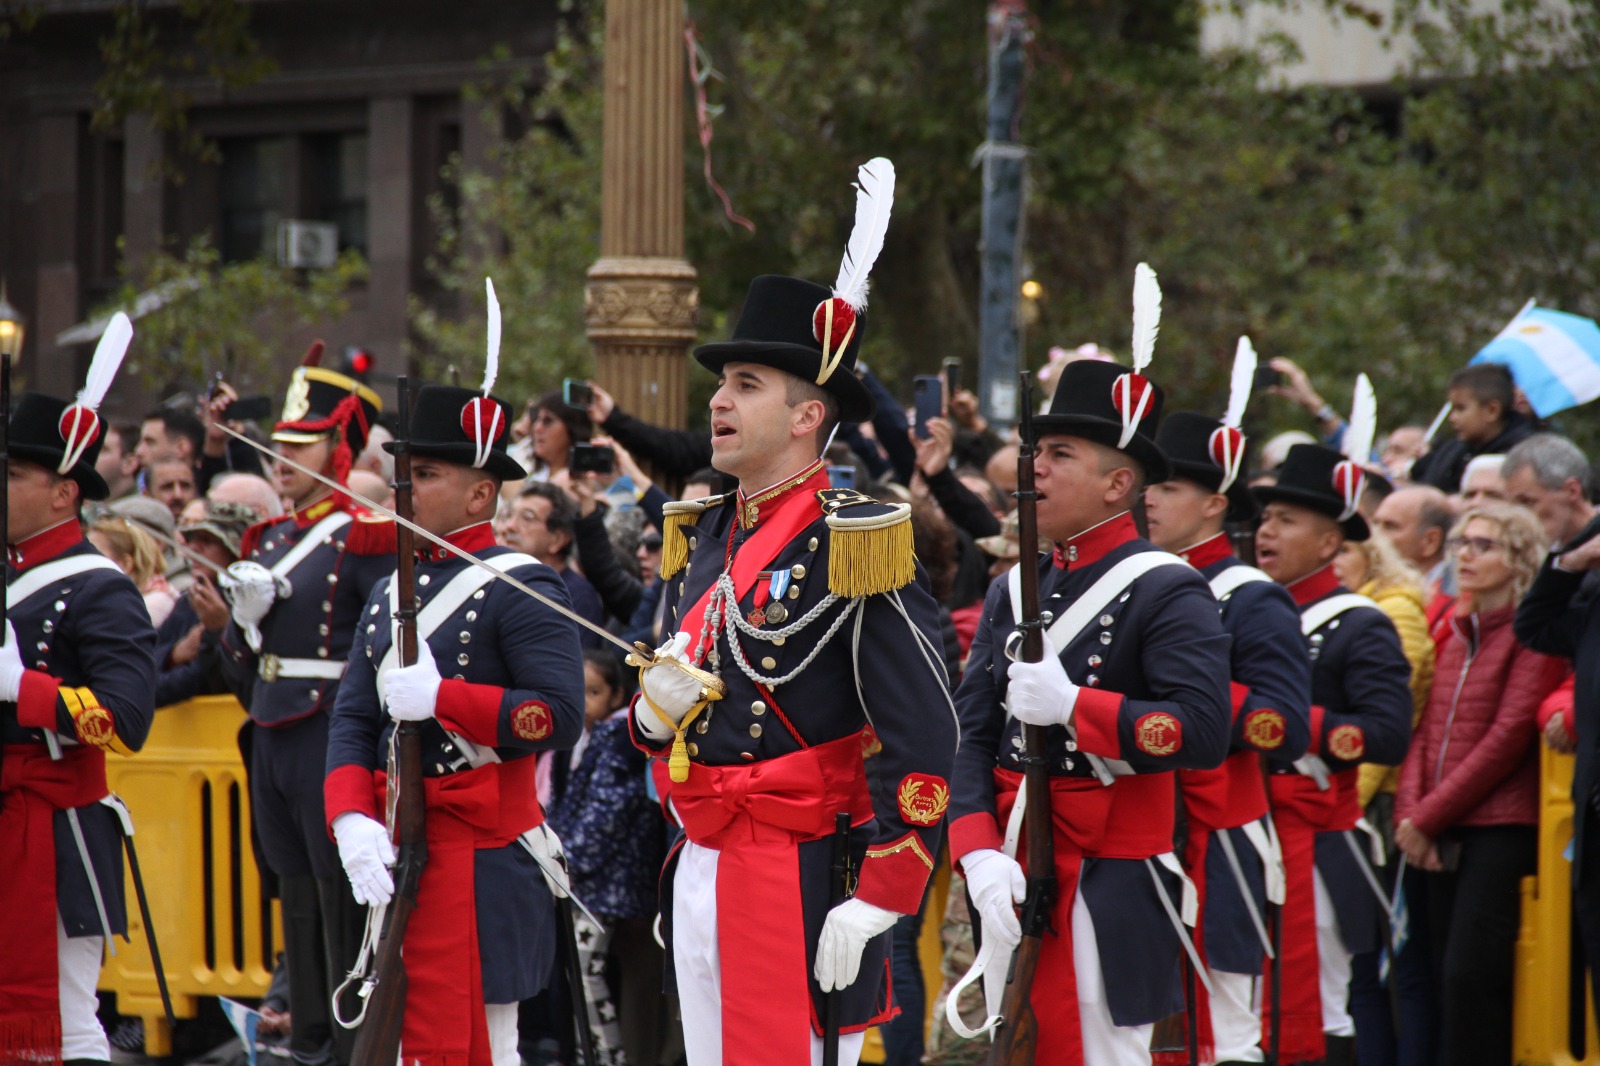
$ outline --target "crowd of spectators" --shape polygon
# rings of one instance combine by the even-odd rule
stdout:
[[[1429,442],[1424,425],[1392,428],[1373,451],[1362,509],[1375,531],[1371,541],[1347,544],[1335,567],[1345,587],[1371,597],[1394,621],[1412,670],[1415,740],[1401,767],[1364,766],[1359,796],[1393,860],[1385,869],[1410,909],[1409,937],[1390,958],[1358,958],[1351,986],[1362,1063],[1507,1061],[1519,878],[1535,868],[1540,744],[1568,753],[1586,739],[1574,704],[1600,711],[1600,625],[1591,548],[1576,548],[1569,574],[1546,556],[1597,531],[1590,466],[1579,448],[1536,423],[1503,368],[1474,365],[1451,377],[1447,421]],[[505,486],[494,526],[498,541],[559,570],[574,610],[597,628],[653,648],[664,641],[660,565],[665,504],[731,489],[712,467],[709,431],[656,427],[625,412],[596,385],[589,403],[575,408],[557,391],[530,401],[512,428],[512,450],[528,477]],[[216,404],[158,408],[140,423],[110,427],[98,466],[114,496],[92,519],[90,538],[137,582],[160,634],[160,704],[226,691],[217,668],[218,641],[230,615],[218,574],[238,557],[245,528],[284,509],[260,462],[220,433]],[[666,840],[642,757],[628,742],[625,711],[634,681],[616,646],[585,630],[587,732],[575,750],[542,756],[538,785],[551,821],[565,841],[575,886],[599,920],[581,938],[591,1024],[603,1062],[672,1063],[682,1044],[659,991],[660,953],[649,932],[657,873]],[[941,607],[947,665],[955,684],[978,623],[986,587],[1020,556],[1014,498],[1018,446],[1012,428],[988,425],[972,392],[958,389],[920,426],[888,387],[863,370],[878,409],[870,423],[842,426],[826,457],[832,473],[866,493],[910,504],[916,553]],[[1338,445],[1346,424],[1293,361],[1275,358],[1276,396],[1304,410],[1309,426],[1256,443],[1251,484],[1269,483],[1291,444],[1307,440]],[[914,951],[921,915],[896,928],[894,989],[904,1012],[884,1033],[889,1063],[921,1062],[925,997]],[[555,1062],[572,1052],[562,1033],[571,990],[558,988],[523,1009],[526,1060]],[[357,493],[387,503],[393,468],[380,427],[350,476]],[[1592,871],[1577,908],[1586,945],[1600,959],[1600,845],[1581,852],[1580,869]],[[1111,357],[1093,345],[1056,355],[1040,380],[1046,392],[1064,360]],[[575,448],[609,449],[610,461],[574,463]],[[1579,778],[1593,788],[1597,760],[1580,756]],[[1235,532],[1248,557],[1250,529]]]

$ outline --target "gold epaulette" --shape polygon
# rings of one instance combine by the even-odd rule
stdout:
[[[669,501],[663,506],[664,523],[665,527],[662,532],[662,557],[657,571],[662,579],[671,578],[683,569],[688,560],[688,550],[687,537],[681,532],[684,526],[696,520],[708,510],[722,504],[726,495],[716,495],[695,500],[683,501]]]
[[[830,591],[839,597],[851,598],[888,592],[910,584],[915,578],[916,557],[908,504],[881,502],[852,489],[828,489],[817,492],[830,532],[828,584]]]

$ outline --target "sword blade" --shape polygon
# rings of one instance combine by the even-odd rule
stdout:
[[[379,503],[324,475],[292,460],[225,425],[219,427],[226,433],[274,460],[315,479],[320,483],[347,496],[371,510],[392,520],[438,547],[445,548],[488,574],[547,606],[627,652],[639,657],[639,649],[599,626],[470,553],[464,551]]]
[[[1247,911],[1269,959],[1274,958],[1274,951],[1262,917],[1257,907],[1249,884],[1246,878],[1228,829],[1218,830],[1217,838],[1240,892]]]

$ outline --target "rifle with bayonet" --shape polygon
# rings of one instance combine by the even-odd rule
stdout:
[[[1046,728],[1022,724],[1022,762],[1026,791],[1024,816],[1027,888],[1021,916],[1022,938],[1013,955],[1001,1003],[1000,1019],[988,1059],[989,1066],[1027,1066],[1034,1061],[1039,1027],[1031,1002],[1031,991],[1058,891],[1055,869],[1050,780],[1046,758]],[[1035,662],[1042,660],[1044,622],[1040,608],[1038,550],[1031,384],[1025,372],[1020,376],[1021,414],[1017,476],[1020,594],[1020,646],[1017,652],[1020,661]]]
[[[415,910],[422,872],[427,860],[422,752],[422,723],[409,721],[396,723],[388,773],[391,802],[390,830],[396,846],[397,860],[394,872],[394,890],[376,948],[368,1003],[352,1055],[352,1066],[392,1066],[398,1059],[408,982],[401,950],[408,924]],[[411,666],[417,661],[418,642],[415,584],[415,539],[410,528],[403,524],[396,527],[397,554],[396,591],[400,666]],[[410,521],[412,517],[411,456],[409,450],[409,392],[407,378],[398,378],[399,438],[394,442],[396,511]]]

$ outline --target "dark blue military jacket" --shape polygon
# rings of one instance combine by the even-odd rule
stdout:
[[[576,624],[507,584],[490,579],[437,627],[427,641],[442,677],[435,719],[424,723],[424,774],[436,777],[470,768],[459,747],[446,736],[446,728],[507,761],[573,748],[582,731],[584,671]],[[553,904],[538,868],[520,843],[477,850],[475,860],[478,935],[486,1002],[509,1003],[535,995],[546,983],[554,956]],[[349,809],[372,813],[371,772],[385,768],[393,722],[378,700],[376,672],[393,642],[388,593],[392,575],[379,579],[363,609],[330,722],[327,814],[329,822]],[[416,591],[422,610],[458,574],[473,564],[430,548],[416,568]],[[509,574],[565,607],[567,590],[558,573],[542,563],[512,567]],[[451,542],[483,559],[503,555],[486,523],[450,536]]]
[[[1312,665],[1311,751],[1320,756],[1334,775],[1355,769],[1363,761],[1395,766],[1403,761],[1410,743],[1413,707],[1409,666],[1393,623],[1375,604],[1348,609],[1307,637]],[[1358,863],[1368,862],[1366,834],[1355,833],[1363,858],[1358,858],[1342,831],[1317,834],[1316,864],[1334,904],[1344,945],[1354,954],[1375,950],[1384,943],[1386,916]],[[1346,593],[1328,566],[1289,587],[1302,614],[1316,603]]]
[[[738,635],[750,663],[764,677],[785,677],[815,655],[797,675],[763,693],[733,661],[728,625],[716,637],[726,697],[710,705],[690,730],[689,759],[710,766],[737,766],[774,759],[871,729],[882,748],[870,760],[873,773],[890,784],[895,805],[875,804],[873,820],[855,828],[852,837],[858,894],[869,902],[904,913],[916,912],[940,848],[951,761],[959,737],[944,669],[937,605],[929,593],[926,575],[917,567],[914,579],[888,592],[836,600],[798,632],[771,642]],[[799,493],[817,497],[822,509],[768,560],[761,560],[761,572],[788,571],[792,581],[780,597],[782,621],[762,620],[760,628],[769,632],[794,626],[829,598],[830,553],[840,549],[822,511],[893,518],[899,512],[850,490],[828,490],[819,466],[750,501],[731,494],[690,505],[704,508],[693,525],[669,526],[668,537],[684,537],[689,559],[682,571],[664,570],[664,632],[701,631],[680,621],[722,573],[731,540],[735,557],[757,528],[737,520],[740,508],[755,508],[756,523]],[[826,837],[800,844],[800,872],[807,947],[807,977],[820,1018],[821,993],[811,974],[830,895],[830,842]],[[865,976],[883,972],[889,942],[886,934],[870,942],[861,960],[861,979],[842,992],[842,1025],[857,1026],[881,1011],[888,989]],[[679,831],[662,879],[664,940],[671,947],[673,862],[685,836]],[[747,619],[773,590],[770,577],[762,577],[738,604]],[[834,623],[858,601],[859,610],[835,631]],[[642,746],[662,749],[634,732]],[[651,714],[640,699],[635,712]],[[886,552],[882,544],[862,551]]]
[[[1285,589],[1263,576],[1240,585],[1218,602],[1223,625],[1232,642],[1230,651],[1234,712],[1229,761],[1214,771],[1184,772],[1179,777],[1189,818],[1204,818],[1210,783],[1228,794],[1225,782],[1212,782],[1213,775],[1248,774],[1261,783],[1260,755],[1285,767],[1304,754],[1309,741],[1310,661],[1299,628],[1299,611]],[[1236,876],[1221,846],[1209,846],[1204,856],[1205,906],[1202,921],[1205,961],[1215,971],[1254,974],[1260,972],[1263,948]],[[1264,868],[1258,852],[1242,828],[1213,829],[1213,833],[1228,832],[1258,915],[1266,915]],[[1225,571],[1248,566],[1232,554],[1226,533],[1183,554],[1209,583]],[[1207,824],[1236,826],[1232,819]]]
[[[1052,777],[1093,778],[1086,751],[1122,761],[1139,774],[1217,767],[1227,752],[1231,722],[1229,646],[1211,590],[1194,568],[1182,563],[1158,567],[1140,577],[1058,653],[1069,677],[1083,687],[1073,714],[1079,740],[1072,742],[1062,726],[1047,730],[1046,756]],[[1084,861],[1078,887],[1094,917],[1110,1008],[1118,1025],[1146,1024],[1181,1009],[1180,946],[1143,861],[1089,858]],[[1000,847],[993,775],[996,768],[1020,772],[1021,726],[1004,713],[1008,660],[1003,650],[1016,625],[1006,576],[991,584],[956,701],[964,742],[957,757],[952,802],[951,845],[955,859],[979,847]],[[1137,535],[1131,518],[1125,515],[1092,529],[1056,551],[1067,567],[1040,558],[1040,609],[1059,615],[1117,563],[1137,553],[1158,550]],[[1177,800],[1175,781],[1164,809],[1148,812],[1173,827]],[[1177,905],[1179,885],[1165,873],[1169,898]]]
[[[0,717],[0,743],[45,746],[44,728],[19,725],[49,717],[63,745],[86,744],[121,757],[142,747],[153,719],[155,685],[154,630],[140,592],[120,570],[97,569],[62,579],[12,607],[9,613],[27,669],[20,704],[5,704]],[[113,933],[126,934],[120,822],[116,813],[102,804],[93,804],[76,809]],[[54,816],[57,902],[68,936],[101,936],[102,929],[89,881],[64,810]],[[33,567],[57,558],[100,555],[82,536],[77,522],[71,522],[40,534],[13,548],[8,584]]]
[[[253,526],[246,534],[240,557],[270,568],[341,507],[353,516],[350,523],[322,537],[322,542],[289,573],[290,596],[277,600],[261,624],[262,646],[259,654],[252,651],[238,625],[231,622],[223,635],[224,667],[230,684],[256,723],[266,726],[282,726],[332,707],[340,684],[339,679],[278,676],[274,664],[282,659],[340,663],[348,656],[359,614],[376,582],[394,568],[394,525],[386,519],[377,519],[343,503],[335,496],[296,513]]]

